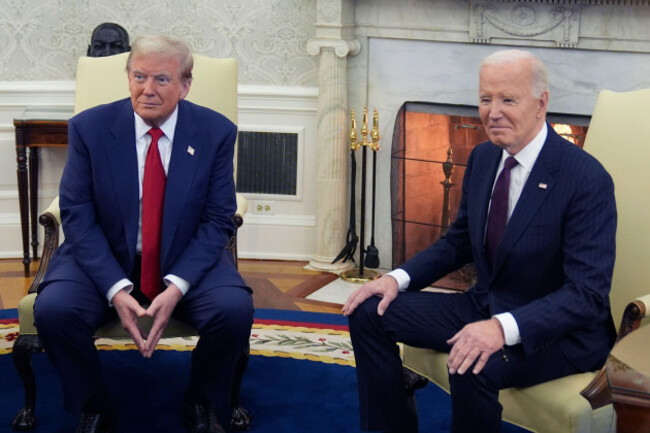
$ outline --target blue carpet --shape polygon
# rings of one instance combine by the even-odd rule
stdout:
[[[252,356],[244,379],[242,393],[243,405],[254,415],[252,432],[279,433],[328,433],[359,432],[358,407],[355,368],[347,366],[287,358]],[[180,419],[180,408],[183,391],[188,378],[190,352],[158,350],[150,360],[143,359],[135,350],[123,351],[100,351],[106,377],[119,414],[118,429],[119,433],[184,432]],[[62,396],[56,373],[43,353],[33,357],[38,390],[36,412],[38,423],[36,432],[59,433],[74,431],[78,418],[62,412]],[[416,393],[420,416],[420,432],[449,432],[450,399],[446,394],[434,385],[430,384]],[[0,369],[2,376],[0,391],[0,432],[9,432],[12,419],[24,401],[22,386],[13,366],[11,355],[0,355]],[[339,315],[269,310],[257,310],[256,319],[334,324],[345,325],[347,321]],[[504,423],[503,433],[523,433],[523,429]],[[16,317],[5,312],[0,319]]]

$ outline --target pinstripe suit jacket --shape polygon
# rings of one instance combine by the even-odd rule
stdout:
[[[549,125],[547,138],[520,196],[497,251],[494,268],[487,262],[484,246],[484,233],[490,196],[502,150],[490,142],[479,144],[471,154],[464,177],[461,202],[456,219],[445,236],[401,266],[411,277],[410,290],[419,290],[451,271],[473,261],[477,269],[477,282],[467,293],[479,308],[490,315],[511,311],[518,324],[525,353],[529,356],[550,344],[558,344],[571,363],[584,370],[599,368],[605,360],[615,338],[615,330],[610,311],[609,296],[615,256],[616,207],[612,179],[599,162],[584,151],[560,137]]]

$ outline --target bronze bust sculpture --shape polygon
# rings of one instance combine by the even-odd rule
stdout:
[[[109,56],[125,52],[130,51],[129,36],[126,30],[120,25],[113,23],[102,23],[94,29],[91,37],[91,41],[88,47],[87,56],[92,57],[100,57]]]

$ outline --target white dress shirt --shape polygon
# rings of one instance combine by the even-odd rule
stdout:
[[[141,254],[142,246],[142,196],[144,172],[146,156],[151,142],[151,136],[147,133],[151,129],[138,114],[134,112],[135,130],[135,138],[138,168],[139,188],[139,218],[136,251]],[[158,141],[158,147],[165,174],[167,174],[171,156],[174,134],[177,121],[178,107],[176,107],[170,118],[161,125],[160,128],[164,134]],[[107,293],[107,299],[112,306],[112,299],[119,290],[126,290],[129,294],[133,289],[133,283],[129,280],[125,278],[120,280],[111,287]],[[174,282],[184,296],[190,288],[189,282],[175,275],[169,274],[164,277],[164,282],[168,285]]]
[[[532,141],[522,148],[515,156],[518,163],[511,171],[511,176],[509,189],[508,212],[508,219],[511,217],[524,186],[542,148],[548,133],[546,122],[540,131]],[[493,315],[501,324],[504,331],[505,341],[505,345],[514,345],[521,342],[521,337],[517,323],[513,315],[509,312]],[[409,286],[411,279],[407,272],[400,267],[386,274],[393,277],[397,281],[399,291],[405,291]],[[495,182],[504,165],[505,160],[511,155],[505,150],[503,150],[501,160],[497,169],[497,176],[495,176]]]

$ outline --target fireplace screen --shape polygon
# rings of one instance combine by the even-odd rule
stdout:
[[[488,139],[478,115],[478,107],[417,102],[406,102],[400,109],[396,119],[393,137],[391,159],[391,211],[393,258],[393,268],[397,267],[428,246],[444,234],[451,223],[455,219],[461,196],[462,179],[469,156],[474,146]],[[556,131],[582,148],[590,117],[583,116],[548,114],[548,120]],[[467,266],[435,283],[437,287],[464,290],[473,283],[473,265]]]

